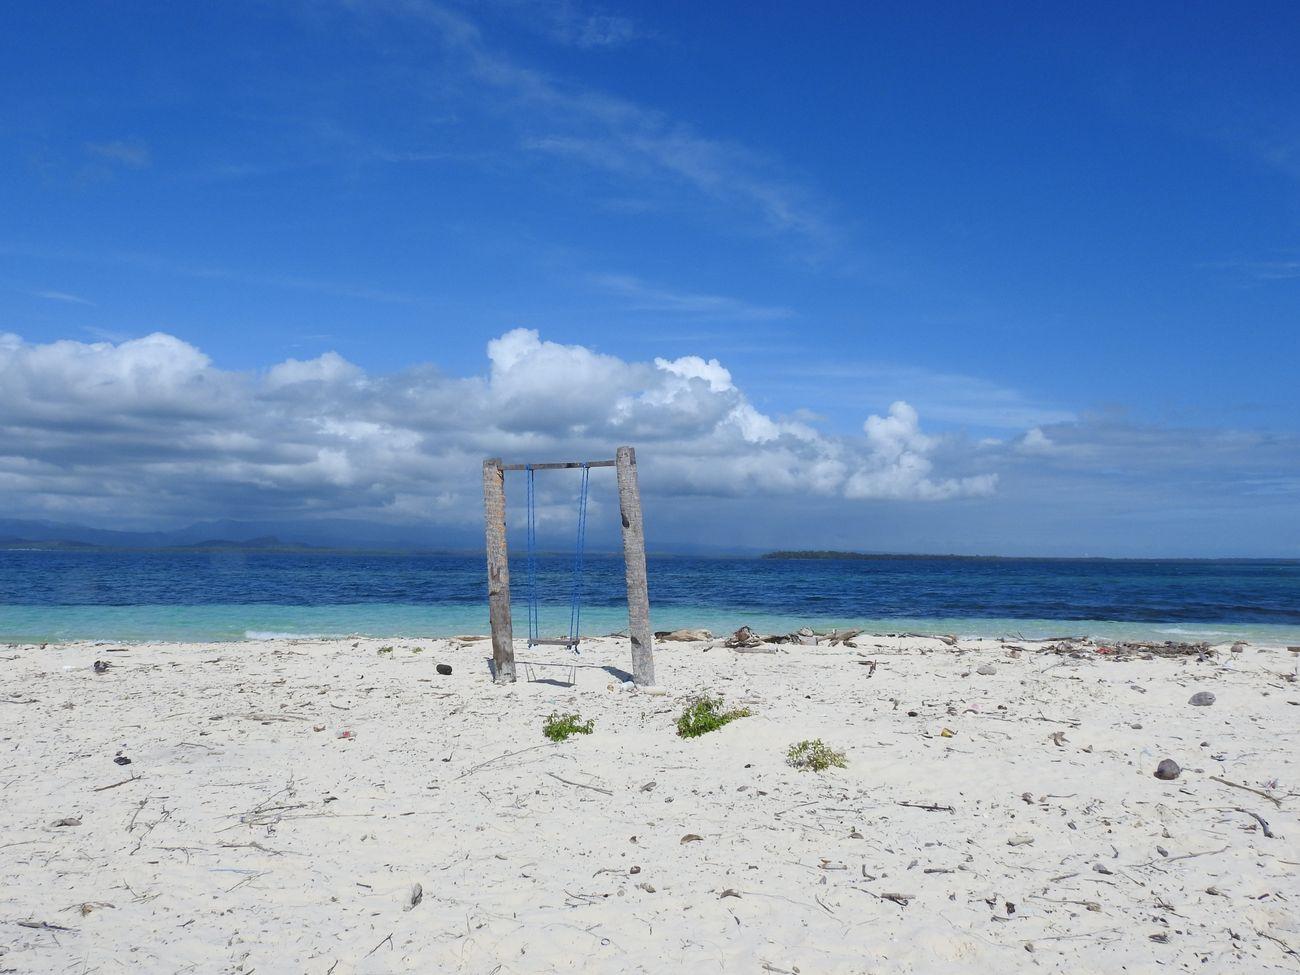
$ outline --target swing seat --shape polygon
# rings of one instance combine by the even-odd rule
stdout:
[[[529,639],[529,646],[553,646],[576,647],[580,644],[580,639],[574,638],[556,638],[552,639]]]

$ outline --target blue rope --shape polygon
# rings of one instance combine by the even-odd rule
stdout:
[[[583,591],[585,539],[590,468],[584,464],[582,470],[578,509],[577,541],[575,549],[569,637],[572,648],[576,654],[579,634],[582,595]]]
[[[528,587],[528,618],[529,648],[533,646],[539,637],[537,580],[536,565],[536,515],[535,472],[531,464],[526,467],[527,499],[526,505],[527,513],[527,565]]]

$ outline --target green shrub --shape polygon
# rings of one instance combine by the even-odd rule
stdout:
[[[383,646],[378,649],[377,653],[381,655],[392,654],[395,649],[391,646]]]
[[[577,713],[561,714],[553,712],[546,719],[543,724],[543,733],[549,739],[556,742],[563,741],[575,734],[591,734],[594,729],[594,719],[589,719],[584,722]]]
[[[787,754],[787,763],[793,767],[802,770],[822,771],[831,767],[843,768],[848,765],[844,752],[834,750],[820,739],[815,740],[804,740],[791,746]]]
[[[722,710],[723,703],[721,697],[711,697],[706,694],[690,699],[676,723],[678,736],[686,738],[696,737],[718,729],[735,719],[751,716],[751,710],[743,708],[726,711]]]

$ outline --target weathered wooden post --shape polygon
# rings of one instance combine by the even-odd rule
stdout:
[[[648,591],[643,524],[634,448],[621,445],[616,452],[616,466],[622,527],[629,620],[629,633],[632,649],[634,682],[639,685],[651,685],[655,683],[653,652],[653,635],[650,624]]]
[[[506,537],[504,473],[501,458],[484,460],[483,472],[489,607],[495,679],[499,683],[514,682],[516,678],[510,600],[508,552]]]

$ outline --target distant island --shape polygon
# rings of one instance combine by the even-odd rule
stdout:
[[[925,553],[871,553],[830,550],[781,550],[763,554],[759,558],[774,560],[954,560],[981,561],[1015,559],[1019,557],[1013,556],[970,555]],[[1032,559],[1036,561],[1055,561],[1050,557]]]

